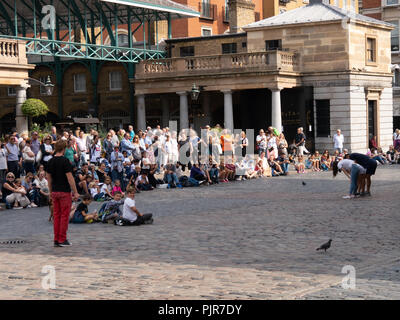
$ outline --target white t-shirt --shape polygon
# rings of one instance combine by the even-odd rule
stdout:
[[[397,134],[395,131],[393,135],[395,141],[396,140],[400,140],[400,134]]]
[[[260,136],[262,135],[258,135],[256,138],[256,142],[259,143],[259,147],[261,148],[265,148],[266,146],[266,136],[264,135]]]
[[[110,194],[112,190],[111,185],[108,185],[104,183],[101,187],[100,189],[100,193],[102,193],[106,194],[107,192],[107,190]]]
[[[349,159],[342,159],[344,160],[339,161],[338,165],[338,169],[342,169],[343,168],[347,170],[347,171],[351,171],[352,165],[356,163],[353,160]],[[360,172],[361,174],[365,174],[366,173],[366,169],[365,168],[358,164],[355,165],[359,166]]]
[[[98,194],[98,192],[97,188],[90,188],[90,192],[92,197],[93,197]]]
[[[82,138],[76,138],[76,142],[79,150],[80,152],[84,152],[88,151],[86,149],[86,138],[84,137],[84,138],[80,139]]]
[[[351,168],[354,163],[354,161],[350,159],[344,159],[338,162],[338,169],[342,169],[343,168],[347,170],[347,171],[351,171]]]
[[[340,136],[336,134],[335,134],[333,138],[334,144],[334,148],[343,148],[344,136],[341,134]]]
[[[101,145],[99,141],[96,145],[91,148],[92,153],[91,156],[91,162],[97,162],[101,155]]]
[[[123,209],[123,218],[133,222],[137,220],[137,216],[136,213],[130,208],[135,206],[135,200],[130,198],[126,198],[124,202]]]

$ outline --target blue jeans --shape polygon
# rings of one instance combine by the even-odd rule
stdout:
[[[355,195],[354,194],[356,193],[357,189],[357,182],[360,169],[358,165],[354,164],[353,164],[351,168],[351,179],[350,190],[349,194]]]
[[[280,165],[284,173],[287,173],[288,171],[289,163],[284,163],[280,164]]]
[[[218,168],[211,168],[209,172],[210,178],[212,180],[218,180],[219,176],[219,172]]]
[[[169,184],[171,184],[173,182],[176,184],[174,185],[179,184],[179,181],[175,173],[170,174],[172,173],[166,175],[168,185]]]

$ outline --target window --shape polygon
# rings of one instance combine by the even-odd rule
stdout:
[[[8,87],[7,90],[8,96],[16,96],[16,91],[15,87]]]
[[[122,75],[120,71],[113,71],[109,73],[109,81],[110,91],[121,90],[122,90]]]
[[[242,42],[242,48],[246,48],[247,46],[247,42]]]
[[[222,54],[228,54],[237,53],[237,44],[235,43],[225,43],[223,44],[222,45]]]
[[[400,71],[399,69],[395,69],[394,71],[393,82],[393,87],[400,87]]]
[[[316,100],[316,114],[317,128],[316,132],[318,137],[328,137],[330,134],[330,100]]]
[[[282,48],[281,41],[280,39],[278,40],[268,40],[264,43],[266,43],[266,49],[267,51],[274,50],[281,50]]]
[[[119,34],[118,37],[118,46],[127,46],[129,45],[128,40],[129,40],[128,35],[124,34]]]
[[[390,23],[395,25],[396,27],[391,32],[391,51],[399,51],[399,21],[387,21]]]
[[[75,74],[74,77],[74,92],[86,92],[86,75],[84,74]]]
[[[194,46],[188,46],[184,47],[181,47],[180,50],[180,57],[194,56]]]
[[[367,37],[366,44],[367,63],[375,63],[376,61],[376,40],[375,38]]]
[[[212,28],[209,28],[203,27],[202,26],[201,31],[202,36],[211,36],[212,34]]]
[[[386,0],[386,4],[389,5],[396,5],[400,2],[397,0]]]

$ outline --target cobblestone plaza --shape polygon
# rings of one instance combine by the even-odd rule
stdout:
[[[399,220],[399,202],[398,190],[400,174],[398,166],[379,166],[373,180],[371,197],[345,200],[341,197],[348,192],[349,182],[343,174],[333,180],[331,172],[319,172],[222,184],[216,186],[143,192],[136,196],[138,210],[142,212],[153,212],[155,224],[136,227],[123,227],[100,223],[96,224],[70,225],[68,235],[73,247],[53,248],[52,225],[48,220],[48,208],[1,211],[0,241],[25,240],[19,244],[0,244],[0,299],[400,299],[400,261],[398,240]],[[342,268],[347,265],[354,266],[356,273],[356,289],[344,289]],[[47,290],[42,288],[45,266],[54,266],[56,274],[56,288]],[[331,238],[333,246],[326,252],[316,251],[317,247]],[[89,209],[94,209],[100,205],[94,202]]]

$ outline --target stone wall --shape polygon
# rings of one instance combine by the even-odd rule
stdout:
[[[332,79],[326,82],[313,79],[314,83],[314,100],[325,99],[330,99],[330,135],[327,137],[319,137],[315,136],[316,146],[316,150],[333,150],[333,144],[332,139],[337,129],[341,129],[345,139],[344,148],[348,149],[352,152],[358,152],[365,153],[368,147],[368,118],[367,99],[377,99],[377,119],[378,141],[379,144],[385,151],[392,142],[393,124],[392,101],[392,89],[390,86],[390,77],[375,78],[368,75],[351,75],[347,76],[342,76],[340,81]],[[316,119],[316,108],[314,107],[315,130],[318,125]],[[316,129],[314,133],[316,136]],[[307,81],[308,84],[312,83]]]
[[[312,24],[281,27],[272,28],[266,28],[263,30],[248,31],[247,36],[248,41],[247,46],[249,52],[264,51],[266,46],[265,41],[282,39],[282,48],[298,52],[300,60],[299,63],[302,67],[302,72],[311,72],[344,70],[348,69],[348,48],[347,33],[345,29],[341,28],[341,24],[336,22],[327,24]]]
[[[236,43],[237,49],[237,53],[247,52],[247,42],[246,35],[244,34],[240,36],[222,37],[212,37],[211,39],[203,38],[199,40],[192,40],[188,39],[188,41],[171,43],[171,58],[180,57],[180,47],[194,46],[194,52],[195,56],[199,56],[216,55],[222,54],[222,43]]]

